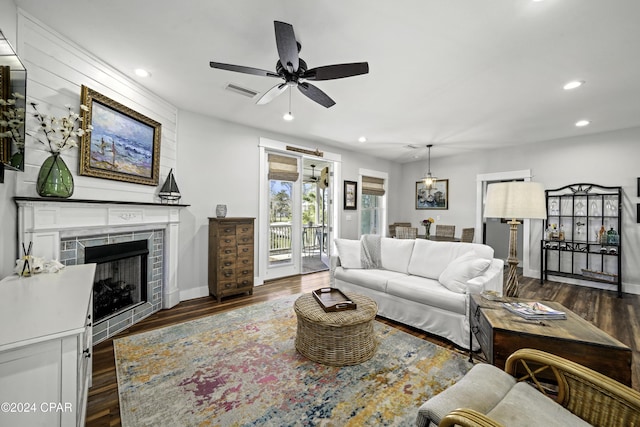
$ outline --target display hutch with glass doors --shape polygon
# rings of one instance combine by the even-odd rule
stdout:
[[[622,249],[622,188],[582,183],[569,185],[555,189],[545,190],[547,207],[547,218],[544,222],[543,238],[541,242],[541,269],[540,282],[547,280],[549,275],[567,277],[615,285],[619,296],[622,295],[621,253]]]

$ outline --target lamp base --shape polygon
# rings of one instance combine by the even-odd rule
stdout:
[[[518,297],[519,289],[517,267],[519,263],[517,256],[517,229],[520,222],[515,219],[513,219],[507,223],[510,225],[509,255],[507,262],[509,267],[506,284],[505,283],[504,294],[508,297]]]

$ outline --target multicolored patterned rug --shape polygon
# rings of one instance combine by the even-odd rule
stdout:
[[[115,340],[114,344],[122,424],[126,427],[149,426],[359,426],[368,425],[405,426],[414,425],[418,407],[431,396],[440,392],[461,378],[471,367],[465,357],[376,321],[375,330],[379,343],[375,357],[359,365],[344,367],[329,367],[308,360],[295,351],[296,318],[292,307],[297,295],[278,300],[259,304]]]

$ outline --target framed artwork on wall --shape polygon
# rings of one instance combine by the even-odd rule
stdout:
[[[344,210],[357,210],[357,182],[353,181],[344,181]]]
[[[440,209],[444,210],[448,209],[448,179],[438,179],[435,184],[434,188],[430,190],[427,189],[423,181],[416,181],[415,200],[415,209],[423,209],[427,210],[432,209]]]
[[[83,85],[81,91],[81,103],[87,106],[88,110],[83,112],[83,126],[92,125],[93,129],[91,133],[85,133],[82,137],[80,145],[80,175],[123,181],[147,185],[158,185],[160,156],[161,124]]]

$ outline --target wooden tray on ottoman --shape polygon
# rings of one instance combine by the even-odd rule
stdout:
[[[346,310],[353,310],[357,309],[357,304],[350,299],[337,288],[321,288],[311,292],[314,298],[325,312],[334,312]]]

